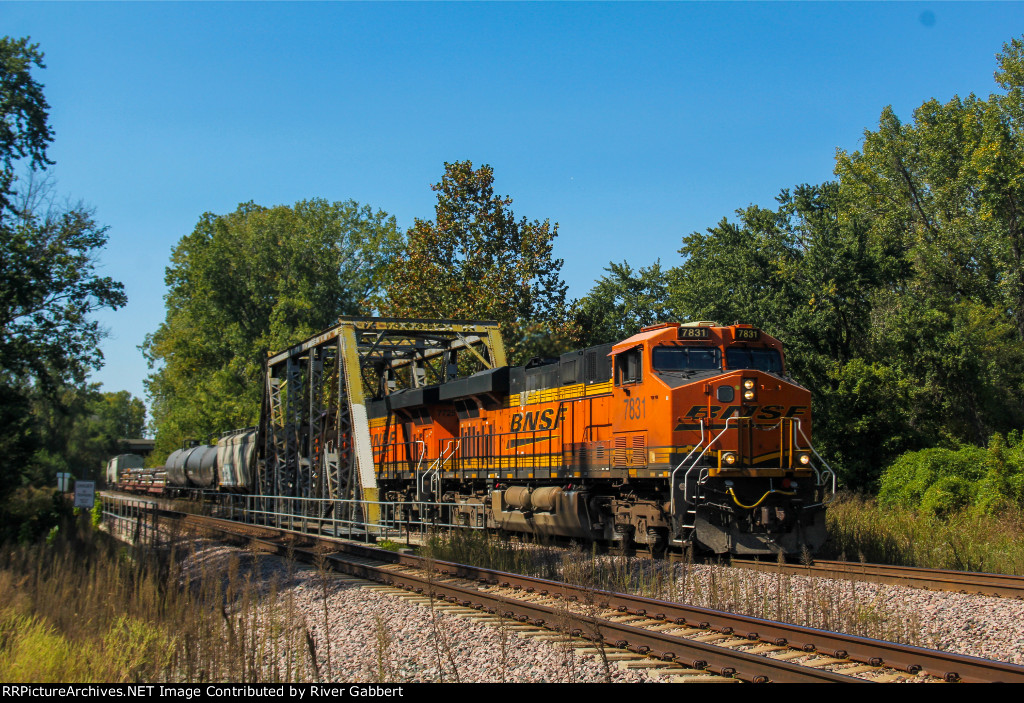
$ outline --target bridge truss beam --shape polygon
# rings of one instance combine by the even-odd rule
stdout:
[[[457,378],[460,356],[485,368],[506,366],[505,352],[497,322],[487,321],[361,317],[341,317],[336,325],[267,358],[263,409],[260,424],[262,453],[259,484],[262,494],[291,497],[378,500],[366,402],[403,388],[417,388]],[[375,514],[360,517],[374,523]]]

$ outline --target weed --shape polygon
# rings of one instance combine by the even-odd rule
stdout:
[[[376,665],[376,683],[386,683],[394,680],[394,672],[390,658],[390,648],[392,641],[385,619],[378,613],[374,615],[375,623],[375,643]]]

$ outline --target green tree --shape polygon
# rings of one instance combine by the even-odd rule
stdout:
[[[146,382],[157,436],[156,457],[172,451],[186,438],[205,439],[224,431],[254,424],[259,416],[263,365],[267,352],[279,350],[334,323],[339,315],[371,313],[370,300],[378,296],[383,274],[401,240],[393,217],[352,201],[331,203],[317,198],[290,206],[262,207],[250,202],[227,215],[203,214],[194,231],[179,241],[166,272],[166,319],[143,345],[153,372]]]
[[[141,437],[145,426],[146,410],[143,402],[126,391],[112,392],[99,392],[97,384],[86,386],[65,386],[55,394],[38,393],[33,396],[31,411],[36,422],[39,445],[26,467],[28,476],[33,485],[52,486],[56,472],[68,472],[79,478],[97,478],[101,476],[104,465],[109,458],[122,452],[120,440]]]
[[[904,124],[889,107],[882,112],[877,131],[866,131],[861,151],[838,152],[836,170],[848,208],[869,225],[871,240],[898,245],[905,271],[896,284],[877,297],[872,327],[879,354],[894,361],[921,391],[922,405],[907,409],[931,441],[984,443],[990,434],[1020,426],[1024,419],[1024,358],[1021,351],[1024,340],[1024,170],[1022,72],[1022,42],[1018,38],[1005,45],[995,77],[1005,92],[982,99],[972,95],[942,103],[931,99],[914,111],[912,120]]]
[[[636,333],[641,327],[664,321],[670,321],[675,317],[668,304],[668,272],[663,270],[659,260],[647,268],[641,267],[636,273],[627,262],[617,263],[611,262],[605,270],[607,274],[598,279],[588,295],[578,302],[575,313],[576,324],[581,333],[583,345],[588,346],[619,341]]]
[[[66,208],[53,205],[52,184],[45,182],[37,188],[33,178],[27,189],[18,194],[17,215],[9,215],[0,222],[3,236],[0,245],[0,369],[6,378],[28,376],[48,389],[65,382],[82,383],[89,371],[103,364],[98,344],[107,334],[89,315],[102,308],[118,309],[126,303],[122,284],[97,273],[97,254],[106,242],[106,229],[95,222],[91,211],[80,204]]]
[[[737,212],[738,222],[724,220],[704,233],[693,233],[683,239],[683,264],[670,272],[670,305],[681,318],[752,323],[782,340],[786,347],[788,373],[812,392],[815,410],[814,443],[841,469],[840,476],[850,485],[869,486],[881,469],[877,462],[913,445],[917,434],[901,414],[884,410],[910,393],[899,372],[888,365],[888,359],[865,363],[873,354],[872,323],[877,293],[887,289],[900,270],[899,250],[873,240],[859,217],[845,211],[838,184],[828,183],[817,186],[803,185],[780,194],[775,211],[754,205]],[[850,418],[853,410],[868,410],[869,415]],[[874,434],[881,431],[888,440],[879,442]],[[885,400],[881,408],[872,404]]]
[[[738,222],[722,221],[716,228],[684,238],[683,264],[671,272],[671,305],[682,317],[746,321],[762,327],[786,342],[790,374],[814,392],[816,441],[841,466],[841,477],[854,486],[872,488],[885,464],[902,452],[935,445],[982,444],[995,432],[1005,432],[1024,423],[1024,237],[1021,230],[1024,163],[1022,147],[1024,43],[1016,39],[1003,47],[996,76],[1005,94],[925,102],[905,124],[887,107],[876,131],[867,130],[861,151],[836,153],[837,183],[784,191],[775,210],[752,206],[738,212]]]
[[[0,452],[4,457],[4,470],[0,472],[0,497],[25,478],[24,473],[41,441],[37,418],[32,414],[33,398],[42,392],[54,399],[63,385],[81,385],[89,372],[103,363],[97,346],[105,333],[89,315],[100,308],[117,309],[126,303],[122,285],[96,273],[96,255],[106,242],[106,228],[96,224],[91,211],[81,205],[56,205],[52,181],[36,175],[50,163],[46,151],[53,137],[42,87],[32,76],[32,67],[43,68],[43,54],[28,39],[0,38],[0,422],[5,430],[0,435]],[[28,176],[19,181],[15,173],[23,166]]]
[[[32,168],[41,167],[54,163],[47,158],[46,149],[53,139],[53,131],[48,122],[49,105],[45,99],[42,85],[35,80],[31,73],[31,67],[44,68],[43,55],[38,49],[38,44],[30,44],[28,38],[14,39],[4,36],[0,41],[0,165],[0,212],[5,213],[11,208],[11,199],[15,178],[15,166],[19,160],[29,158]]]
[[[496,196],[493,189],[493,170],[486,164],[475,170],[470,161],[446,163],[442,180],[431,188],[438,194],[434,220],[416,219],[407,236],[405,246],[388,271],[385,295],[381,307],[392,316],[476,319],[494,319],[501,324],[511,363],[519,363],[542,351],[551,353],[551,338],[569,343],[571,331],[565,285],[560,276],[562,260],[553,257],[553,244],[559,226],[548,221],[516,219],[508,196]],[[539,338],[548,341],[538,347]]]
[[[739,223],[724,220],[704,233],[693,233],[683,239],[683,265],[671,271],[670,304],[683,317],[727,322],[740,321],[758,325],[787,342],[790,370],[809,383],[822,384],[831,362],[845,363],[863,352],[867,344],[872,306],[871,293],[886,280],[891,253],[870,244],[865,228],[855,219],[842,217],[837,184],[829,183],[818,186],[803,185],[780,194],[776,211],[753,205],[737,212]]]

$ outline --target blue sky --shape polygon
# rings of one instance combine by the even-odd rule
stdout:
[[[108,365],[93,377],[107,390],[126,389],[141,397],[147,369],[137,346],[163,319],[164,270],[174,245],[205,212],[227,213],[246,200],[270,206],[315,197],[362,202],[394,214],[402,228],[434,214],[431,184],[440,180],[444,162],[467,159],[494,166],[497,192],[513,196],[516,215],[560,223],[556,248],[572,297],[584,296],[610,260],[677,265],[681,239],[752,203],[771,205],[780,188],[830,179],[836,148],[855,150],[887,104],[906,120],[925,99],[994,92],[995,53],[1024,30],[1024,3],[740,3],[0,3],[0,26],[6,36],[31,36],[45,53],[47,68],[35,74],[44,85],[57,138],[50,151],[59,192],[94,207],[98,222],[108,225],[109,244],[100,258],[104,273],[124,282],[129,306],[98,317],[111,333],[103,348]]]

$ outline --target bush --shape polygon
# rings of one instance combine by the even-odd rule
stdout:
[[[0,542],[15,540],[23,544],[38,541],[50,534],[54,527],[58,527],[72,517],[72,507],[57,490],[35,488],[27,485],[14,491],[0,508]]]
[[[992,437],[987,448],[966,446],[957,449],[933,448],[904,454],[882,473],[878,501],[883,506],[908,508],[936,516],[945,516],[964,509],[976,514],[995,515],[1013,505],[1024,505],[1024,444],[1019,433],[1013,431],[1004,439],[999,433]]]

